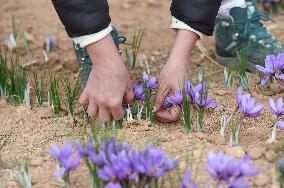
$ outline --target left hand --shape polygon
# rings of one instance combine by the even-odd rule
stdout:
[[[190,54],[198,38],[198,35],[190,31],[184,30],[177,30],[177,33],[175,42],[169,58],[166,64],[162,70],[160,74],[160,85],[156,100],[155,105],[156,110],[159,110],[155,113],[156,119],[162,122],[173,122],[179,120],[181,116],[181,107],[177,106],[172,107],[167,109],[160,110],[167,96],[173,94],[178,90],[183,90],[183,86],[185,81],[187,77],[187,65],[190,58]]]
[[[162,106],[167,96],[175,93],[175,91],[181,90],[183,87],[186,76],[186,62],[177,62],[173,60],[169,60],[162,70],[160,74],[160,85],[155,104],[155,108],[158,110],[155,114],[156,118],[157,119],[162,122],[173,122],[179,120],[181,116],[181,108],[178,106],[174,106],[170,108],[159,110]]]

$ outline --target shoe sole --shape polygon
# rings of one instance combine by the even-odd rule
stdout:
[[[226,57],[218,56],[216,53],[216,57],[217,63],[218,63],[224,66],[225,67],[232,69],[235,69],[239,63],[239,59],[236,57]],[[247,63],[247,67],[246,69],[248,72],[255,73],[257,72],[255,66],[256,64],[248,60]]]

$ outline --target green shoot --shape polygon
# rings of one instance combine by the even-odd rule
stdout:
[[[249,90],[249,78],[246,71],[247,69],[247,50],[248,49],[244,48],[238,53],[239,63],[237,69],[237,73],[239,80],[240,83],[242,87],[248,90]]]
[[[187,132],[191,132],[192,130],[192,117],[190,104],[188,95],[184,92],[183,93],[183,109],[182,107],[183,117],[182,122],[184,127],[186,131]]]
[[[38,106],[42,106],[44,102],[44,97],[45,87],[47,83],[47,78],[45,73],[40,75],[39,77],[35,71],[33,74],[33,80],[32,84],[35,91],[36,98],[36,102]]]
[[[9,76],[9,70],[7,64],[7,57],[2,54],[0,50],[0,97],[4,96],[8,96],[8,90],[9,78],[8,80]]]
[[[153,111],[153,106],[151,102],[151,98],[150,91],[146,84],[144,84],[145,86],[144,85],[145,91],[145,103],[146,117],[146,121],[147,121],[151,123],[153,119],[154,114]]]
[[[224,83],[225,87],[230,88],[232,88],[234,84],[233,71],[231,69],[225,68],[224,71]]]
[[[12,33],[15,40],[18,41],[18,40],[20,36],[21,26],[21,22],[19,21],[17,22],[14,15],[12,15]]]
[[[19,170],[15,169],[12,170],[12,175],[19,184],[21,188],[32,188],[32,184],[31,177],[28,173],[28,166],[26,162],[25,164],[22,160],[19,164]]]
[[[25,92],[27,81],[26,83],[27,77],[26,79],[26,74],[25,70],[20,67],[19,60],[19,56],[17,53],[16,58],[12,57],[11,58],[11,67],[8,71],[8,84],[6,85],[7,87],[8,95],[13,104],[20,105],[18,104],[23,104],[25,99]]]
[[[75,101],[79,93],[80,87],[80,82],[78,78],[75,83],[73,90],[71,86],[71,84],[69,78],[65,78],[65,80],[63,82],[64,89],[67,102],[67,104],[68,112],[69,116],[74,117],[75,115],[74,109],[75,107]]]
[[[49,93],[50,101],[49,101],[53,112],[54,114],[54,115],[58,116],[60,113],[61,106],[60,97],[58,89],[58,78],[54,77],[51,77],[50,82],[50,86]]]
[[[133,38],[132,42],[132,46],[131,50],[126,49],[125,52],[126,54],[127,64],[132,67],[133,70],[136,67],[137,59],[141,44],[142,39],[144,34],[144,30],[140,28],[134,35]],[[131,52],[131,56],[130,54]]]

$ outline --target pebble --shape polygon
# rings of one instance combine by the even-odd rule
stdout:
[[[204,133],[197,133],[195,134],[196,138],[197,138],[201,140],[203,140],[205,137]]]
[[[273,150],[268,150],[265,154],[265,159],[271,162],[273,162],[275,160],[276,154]]]
[[[60,64],[56,66],[55,66],[53,70],[54,72],[58,72],[62,71],[63,67],[63,66],[64,65]]]
[[[251,148],[248,152],[249,157],[254,160],[256,160],[260,158],[261,158],[261,157],[265,151],[265,150],[264,148],[254,147],[255,148]]]
[[[197,149],[193,151],[194,160],[195,159],[199,159],[200,158],[202,154],[202,150]]]
[[[244,149],[240,146],[238,146],[234,147],[226,148],[225,151],[226,154],[234,156],[236,158],[240,159],[244,157],[245,153]]]
[[[259,187],[267,185],[270,183],[271,177],[268,176],[263,174],[261,174],[257,176],[256,177],[254,182],[257,187]]]
[[[35,158],[37,159],[33,159],[31,162],[31,166],[35,166],[33,167],[39,166],[43,163],[43,159],[41,158]]]
[[[8,101],[5,99],[0,99],[0,107],[2,108],[7,106],[8,105]]]
[[[6,188],[14,188],[18,187],[18,183],[15,181],[10,181],[6,184]]]

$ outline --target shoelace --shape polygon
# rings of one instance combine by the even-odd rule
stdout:
[[[239,22],[235,22],[236,25],[244,25],[244,27],[243,31],[239,33],[239,36],[243,38],[248,38],[253,35],[257,38],[254,38],[258,41],[263,41],[263,44],[268,44],[272,45],[278,43],[273,37],[262,24],[261,21],[273,21],[271,17],[266,13],[254,13],[251,18],[246,20],[247,21]]]

